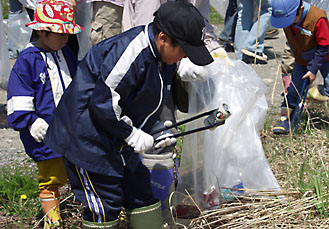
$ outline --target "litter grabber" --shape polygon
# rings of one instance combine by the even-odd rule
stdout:
[[[295,133],[297,133],[298,128],[304,106],[307,95],[307,94],[309,87],[309,83],[308,85],[309,80],[307,79],[305,79],[302,86],[300,95],[297,103],[297,107],[295,109],[292,117],[292,121],[291,122]],[[297,116],[298,114],[298,117],[296,123],[295,125],[294,123]],[[302,99],[302,103],[301,106],[299,106],[299,105]]]
[[[230,109],[228,105],[224,103],[219,107],[217,108],[197,115],[176,123],[172,125],[173,124],[169,121],[164,123],[165,128],[161,128],[150,133],[153,136],[161,132],[190,122],[201,118],[207,116],[204,121],[204,126],[180,133],[176,134],[166,134],[159,137],[154,140],[155,149],[156,148],[172,145],[171,144],[175,143],[175,140],[170,140],[183,136],[198,132],[209,129],[213,130],[214,129],[219,126],[224,124],[226,119],[231,115]],[[161,142],[162,141],[166,141],[166,143],[165,143],[160,146],[157,144]]]

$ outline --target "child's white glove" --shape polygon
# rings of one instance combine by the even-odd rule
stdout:
[[[153,147],[154,142],[154,138],[150,135],[146,133],[140,129],[133,127],[133,131],[131,133],[125,140],[129,146],[130,146],[135,149],[134,150],[135,152],[142,153],[147,151]]]
[[[160,136],[156,139],[157,141],[160,140],[159,142],[155,144],[155,149],[160,148],[166,147],[176,143],[177,141],[177,139],[173,137],[172,136],[171,138],[172,134],[167,133],[165,134]]]
[[[33,138],[38,142],[42,142],[45,136],[49,125],[48,124],[45,120],[41,118],[37,118],[35,121],[29,128],[30,133]]]
[[[190,59],[186,57],[181,59],[177,72],[180,77],[182,81],[190,81],[198,79],[205,80],[207,72],[204,66],[200,66],[196,65],[189,60]]]

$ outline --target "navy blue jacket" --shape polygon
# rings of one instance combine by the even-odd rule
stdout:
[[[65,90],[72,80],[72,76],[75,75],[77,64],[77,59],[69,47],[65,47],[61,50],[54,52],[48,52],[35,46],[30,43],[29,47],[23,50],[18,57],[11,71],[8,83],[7,92],[7,107],[8,123],[10,127],[20,132],[20,137],[25,148],[26,153],[36,162],[55,158],[62,156],[52,151],[45,145],[34,140],[29,131],[29,128],[37,118],[42,118],[49,124],[55,109],[59,102]]]
[[[140,26],[105,40],[92,47],[78,67],[76,76],[62,98],[51,123],[44,141],[51,149],[61,154],[72,163],[89,171],[110,176],[123,176],[123,166],[125,165],[133,171],[140,161],[139,156],[131,147],[126,147],[120,152],[120,148],[127,143],[123,140],[131,134],[133,128],[123,120],[130,119],[135,127],[140,128],[146,132],[150,131],[153,125],[158,118],[171,86],[171,81],[176,69],[176,64],[170,65],[161,62],[152,31],[152,24],[147,27]]]

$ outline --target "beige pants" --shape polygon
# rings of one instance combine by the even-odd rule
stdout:
[[[285,46],[285,48],[282,55],[281,62],[282,73],[291,74],[293,70],[293,66],[295,61],[295,59],[291,50],[290,46],[286,43]]]
[[[97,2],[93,2],[93,12],[91,28],[90,35],[91,44],[94,45],[98,43],[103,40],[118,34],[121,32],[121,23],[122,19],[123,7],[113,4],[109,2],[95,1]]]

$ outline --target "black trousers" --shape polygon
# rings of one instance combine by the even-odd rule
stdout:
[[[83,203],[85,207],[83,219],[92,222],[99,222],[99,223],[112,221],[117,219],[122,206],[128,209],[133,209],[151,205],[159,201],[153,197],[150,174],[148,169],[141,163],[132,174],[126,167],[123,177],[115,177],[89,172],[82,168],[81,169],[64,158],[65,165],[68,175],[70,184],[73,192],[77,199]]]

